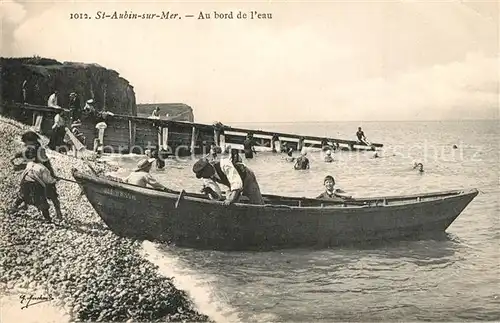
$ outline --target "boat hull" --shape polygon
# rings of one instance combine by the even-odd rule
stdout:
[[[106,180],[97,180],[81,175],[74,176],[82,186],[88,199],[99,215],[112,231],[118,235],[132,238],[173,243],[179,246],[223,250],[266,250],[280,248],[313,247],[318,248],[377,240],[390,240],[416,236],[433,232],[444,232],[477,194],[477,189],[443,198],[432,199],[428,201],[388,205],[345,207],[341,205],[334,207],[296,207],[285,205],[272,205],[260,206],[244,204],[224,206],[220,203],[189,196],[179,199],[177,195],[128,185],[117,184]]]

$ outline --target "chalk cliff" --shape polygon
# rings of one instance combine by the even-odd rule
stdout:
[[[70,92],[76,92],[80,99],[80,104],[82,108],[87,99],[94,99],[96,109],[105,106],[107,110],[118,114],[131,115],[135,116],[137,114],[134,90],[127,80],[121,77],[118,72],[103,67],[96,64],[88,64],[72,62],[61,63],[56,60],[36,57],[29,58],[0,58],[0,104],[4,102],[23,102],[23,82],[26,81],[26,103],[37,105],[46,105],[48,98],[55,89],[59,91],[58,105],[68,109],[69,96]]]

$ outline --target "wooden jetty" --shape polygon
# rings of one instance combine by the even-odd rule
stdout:
[[[163,148],[169,153],[179,156],[188,156],[192,154],[208,154],[211,145],[221,146],[225,144],[238,145],[243,143],[248,133],[252,133],[257,145],[271,150],[275,144],[277,152],[284,143],[295,150],[300,150],[304,147],[321,148],[326,143],[330,146],[343,150],[357,151],[372,150],[383,147],[382,143],[374,143],[370,146],[357,141],[314,136],[238,128],[219,124],[212,125],[190,122],[159,119],[114,114],[106,116],[105,121],[107,127],[101,135],[102,140],[100,144],[104,153],[144,153],[145,149]],[[30,125],[38,126],[41,133],[46,135],[50,133],[54,117],[59,109],[50,107],[16,103],[4,104],[0,105],[0,114]],[[93,117],[82,117],[82,124],[79,128],[86,138],[85,144],[88,149],[94,149],[100,133],[96,128],[97,119]]]

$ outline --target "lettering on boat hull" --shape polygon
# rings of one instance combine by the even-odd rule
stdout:
[[[136,196],[130,193],[118,190],[111,188],[104,188],[102,191],[103,194],[108,195],[114,196],[116,197],[123,198],[131,200],[136,200]]]

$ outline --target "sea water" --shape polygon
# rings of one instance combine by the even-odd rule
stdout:
[[[466,188],[478,188],[481,192],[450,227],[443,238],[418,241],[404,241],[347,248],[278,250],[270,252],[235,252],[201,251],[161,245],[147,245],[148,250],[156,254],[154,259],[167,274],[174,275],[200,308],[220,322],[313,322],[352,321],[416,321],[500,320],[500,286],[499,123],[495,121],[482,121],[326,123],[263,124],[241,124],[237,126],[249,128],[354,140],[357,126],[362,126],[369,141],[385,144],[379,158],[373,158],[373,152],[338,152],[333,154],[334,163],[323,163],[321,151],[310,151],[311,170],[294,171],[291,163],[285,161],[282,154],[260,153],[245,163],[256,173],[262,192],[271,194],[314,197],[323,191],[323,177],[333,175],[339,187],[356,196],[372,196],[404,194]],[[202,185],[191,172],[192,159],[169,160],[164,171],[152,171],[162,183],[172,188],[198,192]],[[124,176],[134,165],[140,156],[123,156],[112,159],[122,166]],[[424,174],[413,169],[414,162],[423,162]]]

